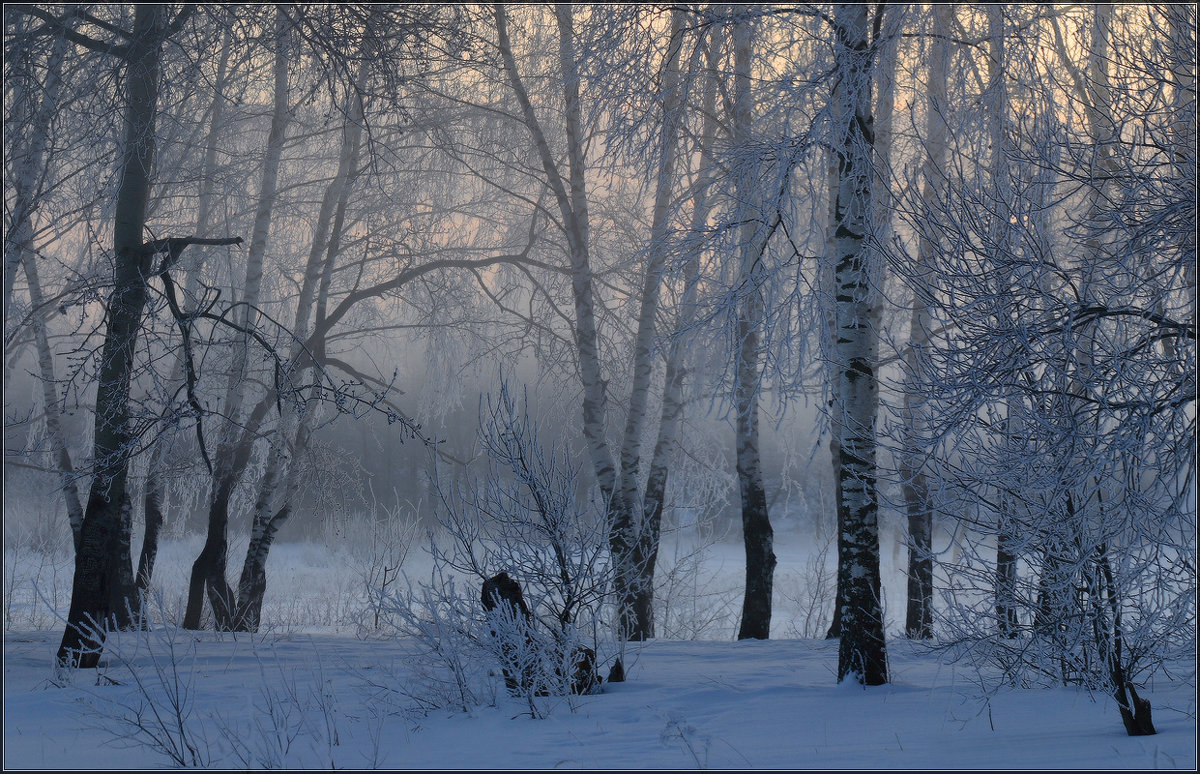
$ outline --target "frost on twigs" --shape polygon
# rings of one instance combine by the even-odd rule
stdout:
[[[601,509],[579,499],[579,469],[565,455],[544,449],[539,443],[537,423],[529,416],[527,400],[518,406],[503,382],[498,397],[481,405],[480,444],[487,455],[487,467],[482,478],[465,477],[453,485],[437,480],[439,529],[431,535],[429,549],[434,564],[428,582],[408,582],[407,593],[378,596],[381,619],[418,644],[416,679],[397,689],[426,709],[454,706],[466,712],[506,695],[521,700],[531,717],[541,718],[564,701],[573,708],[578,695],[592,692],[599,684],[598,672],[609,642],[603,635],[610,630],[608,535]]]
[[[551,652],[552,658],[548,664],[543,661],[534,622],[519,583],[504,571],[483,582],[482,602],[492,628],[489,633],[502,653],[506,686],[511,695],[520,696],[531,690],[546,696],[552,688],[569,687],[570,692],[577,695],[593,693],[601,684],[597,671],[595,650],[583,645],[576,645],[570,653],[570,659],[564,663],[561,655]]]

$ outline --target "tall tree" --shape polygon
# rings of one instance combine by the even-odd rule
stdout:
[[[683,44],[684,13],[677,9],[672,12],[662,76],[662,116],[659,131],[658,167],[646,266],[643,277],[633,360],[633,378],[623,438],[619,454],[620,472],[612,506],[613,529],[627,534],[628,547],[616,574],[621,631],[631,640],[643,640],[653,635],[653,621],[649,611],[653,593],[653,571],[650,556],[657,548],[657,517],[652,509],[648,517],[639,489],[641,469],[640,455],[641,441],[647,422],[654,362],[655,332],[664,273],[667,264],[671,208],[677,181],[678,146],[682,129],[682,111],[685,87],[681,80],[680,50]]]
[[[193,238],[143,241],[155,156],[157,103],[162,46],[195,11],[188,5],[171,19],[165,5],[137,5],[131,31],[116,30],[114,41],[102,41],[65,27],[59,18],[35,8],[29,10],[77,44],[120,60],[125,72],[125,129],[120,155],[120,183],[115,204],[113,289],[107,304],[106,329],[96,400],[92,482],[80,537],[67,624],[57,657],[60,665],[95,667],[103,645],[105,627],[130,623],[140,609],[131,562],[132,505],[128,484],[129,465],[134,449],[130,425],[130,390],[136,346],[151,276],[163,276]]]
[[[293,58],[292,25],[284,6],[276,6],[274,16],[272,115],[265,148],[245,273],[234,319],[240,330],[235,335],[232,359],[222,402],[222,415],[227,421],[219,434],[209,496],[206,541],[192,566],[187,602],[182,625],[190,629],[200,629],[206,592],[218,629],[232,628],[235,597],[226,577],[230,504],[237,484],[250,460],[259,427],[266,417],[271,402],[263,401],[243,420],[242,415],[249,369],[251,331],[258,314],[270,228],[277,199],[280,165],[291,116],[289,94],[289,67]]]
[[[197,200],[197,213],[194,233],[202,238],[209,235],[214,207],[214,180],[218,168],[217,153],[225,122],[230,57],[232,49],[232,32],[227,28],[224,33],[214,84],[214,94],[209,108],[210,120],[204,148],[204,157]],[[137,572],[137,586],[144,594],[150,587],[157,555],[159,538],[165,519],[163,499],[165,486],[165,470],[172,447],[173,436],[164,433],[156,438],[149,453],[149,464],[146,474],[143,495],[143,515],[145,527]],[[191,261],[186,265],[187,277],[183,301],[192,305],[199,294],[202,267],[198,261]],[[171,378],[171,384],[186,386],[188,375],[187,348],[181,347],[177,350]],[[171,420],[175,405],[167,403],[162,419],[165,423]]]
[[[925,433],[916,378],[916,358],[927,345],[933,322],[928,305],[920,292],[915,292],[910,319],[909,341],[905,351],[906,381],[904,392],[903,427],[900,454],[900,473],[908,519],[908,587],[905,631],[910,638],[925,639],[932,636],[933,557],[932,546],[933,508],[927,472],[923,464],[921,446]],[[948,5],[936,5],[933,10],[925,107],[925,157],[921,174],[923,200],[931,202],[940,195],[947,147],[947,72],[950,54],[949,41],[953,8]],[[918,248],[914,272],[919,275],[923,267],[931,264],[938,249],[936,235],[922,231],[918,237]]]
[[[762,207],[755,165],[743,162],[734,181],[739,220],[737,287],[738,294],[734,399],[736,418],[736,464],[740,493],[743,535],[746,554],[746,580],[738,639],[768,639],[770,631],[772,585],[776,560],[759,449],[759,400],[762,384],[762,351],[760,341],[760,328],[763,322],[763,257],[769,233]],[[750,87],[752,34],[750,21],[744,17],[733,23],[734,87],[733,144],[744,149],[750,148],[754,106]]]
[[[238,586],[238,598],[234,626],[242,630],[257,631],[266,584],[266,561],[275,536],[292,512],[297,494],[301,462],[318,415],[318,396],[315,392],[301,407],[290,401],[283,405],[279,425],[272,437],[266,472],[260,482],[254,509],[251,537]],[[324,363],[325,337],[306,337],[324,314],[331,275],[336,265],[348,199],[357,170],[364,119],[363,97],[367,68],[365,56],[346,97],[345,116],[337,171],[325,190],[316,221],[292,330],[297,336],[289,361],[295,365],[310,359],[317,365]],[[301,366],[291,380],[304,384],[308,367]]]
[[[684,267],[684,289],[678,304],[675,327],[668,346],[657,440],[649,468],[643,500],[642,521],[634,564],[640,576],[633,608],[635,622],[631,639],[647,639],[654,637],[654,579],[660,542],[662,518],[670,470],[677,452],[679,428],[684,408],[683,388],[686,372],[682,339],[692,327],[698,315],[698,288],[700,281],[701,243],[693,238],[688,244]],[[716,63],[720,61],[724,31],[721,26],[713,24],[702,45],[705,65],[699,111],[702,118],[698,140],[699,154],[691,198],[690,233],[698,236],[706,226],[712,209],[710,192],[715,176],[714,145],[719,117],[716,106],[718,80]],[[665,243],[656,249],[667,249]]]
[[[880,575],[875,424],[879,401],[877,375],[878,332],[872,325],[877,290],[872,285],[874,251],[866,238],[871,231],[872,139],[870,26],[867,6],[838,4],[834,12],[836,70],[833,100],[838,103],[837,113],[841,118],[838,128],[839,183],[835,224],[836,349],[839,383],[834,411],[840,415],[841,495],[839,518],[843,540],[839,548],[839,571],[845,573],[845,598],[841,603],[838,681],[850,676],[866,685],[887,683],[886,648],[884,638]]]

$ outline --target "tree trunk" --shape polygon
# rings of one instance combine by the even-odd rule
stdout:
[[[238,586],[236,629],[257,632],[266,585],[266,561],[275,536],[290,515],[297,486],[298,460],[306,448],[318,407],[315,399],[308,399],[302,415],[294,401],[285,401],[279,424],[272,438],[266,470],[255,505],[251,537]],[[361,96],[368,70],[364,62],[347,97],[348,103],[337,173],[326,189],[316,222],[293,328],[297,342],[305,342],[313,316],[321,317],[340,238],[334,228],[341,229],[357,164],[364,115]],[[323,359],[323,339],[308,345],[318,366]],[[296,363],[304,352],[298,343],[293,348],[290,361]],[[301,369],[299,380],[303,382],[307,369]]]
[[[137,575],[138,588],[145,594],[151,585],[161,529],[166,519],[163,509],[163,471],[171,444],[163,434],[155,440],[151,453],[143,500],[143,508],[145,527]],[[231,33],[227,30],[224,37],[211,109],[211,120],[205,146],[205,157],[198,202],[195,235],[202,238],[209,236],[213,194],[213,180],[216,174],[218,142],[222,128],[226,98],[223,94],[231,51]],[[187,268],[187,287],[184,300],[195,298],[199,290],[200,266],[198,262]],[[185,380],[187,350],[180,346],[172,374],[172,384],[180,384]],[[169,404],[164,411],[164,419],[172,408]]]
[[[761,386],[761,348],[759,332],[763,317],[761,258],[766,246],[756,167],[744,161],[736,177],[737,195],[740,205],[739,250],[737,343],[734,401],[736,414],[736,465],[740,492],[743,534],[746,556],[746,580],[738,639],[768,639],[770,632],[772,584],[776,561],[773,549],[773,531],[770,523],[759,453],[758,402]],[[754,108],[750,89],[751,33],[748,21],[742,20],[733,25],[734,62],[734,145],[748,148]]]
[[[47,433],[60,480],[75,550],[79,548],[84,512],[76,481],[76,476],[61,424],[52,353],[46,327],[52,311],[47,307],[40,282],[34,243],[33,217],[39,195],[36,181],[42,176],[47,165],[46,146],[51,133],[51,120],[58,108],[62,66],[69,46],[65,35],[56,35],[47,63],[47,73],[40,102],[35,109],[28,103],[30,145],[12,181],[14,196],[9,234],[5,240],[4,299],[5,328],[16,270],[20,266],[24,268],[28,281],[35,343],[41,381]],[[32,83],[15,86],[16,98],[31,104],[33,97]]]
[[[61,414],[56,386],[53,358],[47,332],[47,319],[49,314],[41,287],[35,257],[32,253],[26,253],[23,264],[28,279],[30,300],[33,310],[33,321],[46,420],[46,429],[57,466],[75,549],[79,548],[84,513],[81,499],[76,482],[76,476],[61,424]]]
[[[1010,224],[1011,190],[1009,183],[1008,93],[1004,75],[1006,57],[1002,8],[990,5],[987,10],[989,51],[988,64],[989,143],[992,149],[988,172],[997,191],[990,240],[997,251],[1007,251],[1012,240]],[[1019,519],[1011,510],[1018,507],[1020,498],[1001,492],[1001,509],[997,516],[996,538],[995,609],[999,633],[1006,638],[1018,637],[1020,624],[1017,606],[1017,553]],[[1025,433],[1022,428],[1026,409],[1022,400],[1017,398],[1007,402],[1007,418],[1004,431],[1010,444]],[[1019,311],[1012,310],[1013,324],[1019,324],[1015,318]]]
[[[114,286],[109,302],[96,403],[94,453],[95,470],[77,553],[70,611],[57,659],[60,664],[87,668],[96,666],[104,641],[103,629],[113,617],[124,618],[122,610],[136,611],[138,604],[128,546],[131,526],[130,501],[126,486],[133,445],[129,425],[129,397],[136,344],[148,290],[150,256],[142,244],[155,152],[155,121],[161,46],[164,38],[166,7],[143,4],[135,7],[134,29],[126,59],[127,96],[124,140],[114,226]]]
[[[1014,547],[1016,539],[1012,532],[1011,520],[1007,514],[1001,513],[997,532],[995,598],[995,611],[1000,633],[1003,637],[1010,638],[1019,636],[1019,620],[1017,608],[1017,564],[1018,556]]]
[[[909,638],[926,639],[932,637],[932,595],[933,573],[932,535],[933,511],[926,472],[921,458],[926,426],[922,417],[916,375],[919,354],[928,344],[928,335],[933,323],[928,307],[918,290],[914,294],[909,343],[905,353],[906,374],[911,381],[904,394],[904,405],[900,467],[908,519],[908,592],[905,630]],[[947,76],[952,7],[938,4],[934,9],[926,109],[926,157],[924,163],[922,197],[928,207],[934,204],[942,187],[947,143],[947,129],[943,114],[947,107]],[[923,230],[918,239],[917,263],[914,273],[920,276],[936,259],[940,246],[932,235]]]
[[[4,286],[3,307],[5,330],[8,330],[8,317],[17,270],[22,263],[34,260],[34,230],[33,217],[41,194],[37,182],[45,173],[48,162],[46,156],[47,144],[51,136],[51,122],[59,107],[63,63],[70,46],[64,34],[60,33],[55,36],[47,61],[47,70],[40,100],[34,107],[34,84],[14,79],[13,89],[16,106],[15,114],[28,119],[28,145],[11,181],[14,195],[8,232],[4,241]],[[10,131],[19,131],[16,127],[10,127]]]
[[[878,333],[873,327],[872,249],[865,239],[870,232],[872,141],[870,92],[871,53],[868,37],[868,6],[836,5],[835,10],[837,79],[834,98],[840,102],[844,121],[840,140],[835,269],[840,406],[834,410],[842,415],[841,456],[842,521],[844,538],[838,562],[845,572],[846,600],[841,608],[838,681],[850,676],[867,685],[887,683],[886,647],[884,639],[879,558],[875,420],[879,400],[876,375]]]
[[[567,179],[560,171],[516,64],[507,27],[507,12],[502,4],[493,4],[493,15],[496,22],[497,42],[507,79],[521,109],[522,120],[531,136],[549,187],[556,201],[567,243],[575,314],[574,331],[583,394],[582,407],[583,430],[601,498],[610,519],[609,542],[616,579],[614,592],[618,599],[626,598],[622,585],[629,585],[635,576],[631,568],[635,536],[619,510],[613,513],[616,490],[616,467],[606,437],[606,384],[602,375],[589,249],[589,221],[579,82],[571,5],[557,4],[555,9],[559,38],[558,59],[563,78],[563,101],[567,154]],[[618,621],[618,635],[625,639],[631,622],[627,616]]]
[[[645,426],[654,365],[653,351],[663,272],[666,264],[670,208],[676,177],[675,172],[683,97],[678,54],[682,43],[683,16],[681,10],[672,12],[668,46],[662,79],[663,111],[659,145],[659,162],[647,264],[644,276],[634,348],[633,377],[629,404],[619,458],[620,468],[617,490],[612,505],[614,529],[627,533],[628,556],[615,557],[619,630],[630,640],[643,640],[651,635],[652,621],[646,621],[646,606],[653,595],[653,576],[642,565],[657,548],[657,519],[661,518],[661,500],[651,514],[652,525],[644,516],[645,505],[639,495],[641,440]]]
[[[683,409],[683,383],[686,371],[680,338],[694,321],[700,274],[700,250],[694,247],[685,265],[685,286],[668,352],[658,436],[651,462],[643,500],[642,525],[634,561],[639,575],[633,607],[634,626],[631,639],[642,640],[654,637],[654,578],[661,533],[661,524],[671,463],[676,449],[678,428]],[[710,211],[708,192],[713,166],[713,142],[716,132],[716,62],[720,59],[721,36],[715,27],[705,53],[711,75],[705,78],[701,112],[703,117],[701,133],[698,178],[692,198],[691,233],[700,233],[707,222]]]
[[[230,499],[252,453],[257,430],[270,404],[257,407],[243,430],[239,421],[245,395],[249,353],[249,336],[243,332],[235,337],[233,357],[222,408],[227,425],[218,443],[210,493],[207,540],[193,567],[183,627],[195,629],[201,626],[206,585],[222,612],[232,610],[233,598],[225,576],[227,564],[227,528]],[[263,168],[247,260],[238,324],[247,330],[253,325],[260,295],[264,261],[274,206],[277,198],[278,178],[287,126],[290,120],[288,93],[288,68],[290,61],[290,23],[281,5],[276,9],[273,111],[264,157]],[[233,622],[215,614],[218,627],[231,627]]]

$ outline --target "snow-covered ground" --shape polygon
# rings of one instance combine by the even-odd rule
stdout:
[[[805,769],[1196,768],[1195,663],[1181,664],[1169,679],[1159,674],[1147,687],[1158,735],[1128,738],[1111,698],[1072,688],[984,690],[977,670],[894,636],[888,643],[892,684],[868,689],[835,682],[837,643],[797,636],[813,626],[804,602],[814,579],[803,552],[782,550],[773,641],[734,643],[726,622],[741,570],[735,545],[715,546],[703,555],[698,571],[680,574],[675,635],[709,639],[659,639],[627,652],[628,681],[591,696],[543,700],[548,717],[532,720],[525,704],[506,695],[498,676],[493,700],[464,713],[453,708],[419,712],[412,709],[412,643],[366,634],[364,597],[350,558],[319,546],[283,545],[272,555],[267,632],[253,636],[181,631],[170,627],[113,636],[100,669],[57,675],[51,663],[61,632],[46,604],[63,581],[52,561],[36,563],[26,554],[6,554],[4,664],[4,764],[6,768],[103,769],[172,767],[171,751],[186,761],[213,767],[521,769],[542,768],[797,768]],[[165,545],[160,561],[164,600],[179,595],[185,558],[199,545]],[[34,574],[42,591],[42,613],[24,606]]]

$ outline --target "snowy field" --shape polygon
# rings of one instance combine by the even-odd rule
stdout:
[[[182,631],[159,625],[150,632],[114,635],[99,670],[57,675],[51,664],[61,631],[50,608],[65,604],[70,562],[24,551],[5,554],[4,759],[5,768],[86,769],[159,768],[187,764],[226,768],[443,768],[447,769],[646,768],[934,769],[1194,769],[1196,764],[1195,663],[1153,678],[1145,692],[1153,704],[1157,736],[1127,737],[1112,699],[1072,688],[996,689],[980,671],[894,636],[888,641],[892,683],[875,689],[836,683],[837,643],[806,636],[826,623],[812,608],[827,581],[802,546],[780,545],[773,641],[733,643],[741,569],[740,546],[726,542],[709,546],[690,559],[665,563],[677,582],[668,595],[671,636],[630,648],[626,655],[628,680],[590,696],[540,700],[545,719],[531,719],[527,705],[506,695],[499,676],[484,704],[469,710],[414,708],[413,645],[376,630],[364,590],[364,560],[322,546],[283,544],[272,553],[264,632],[255,636]],[[163,616],[174,617],[183,588],[183,572],[200,543],[187,540],[165,545],[159,561]],[[902,599],[902,584],[885,553],[889,598]],[[672,558],[690,554],[671,548]]]

